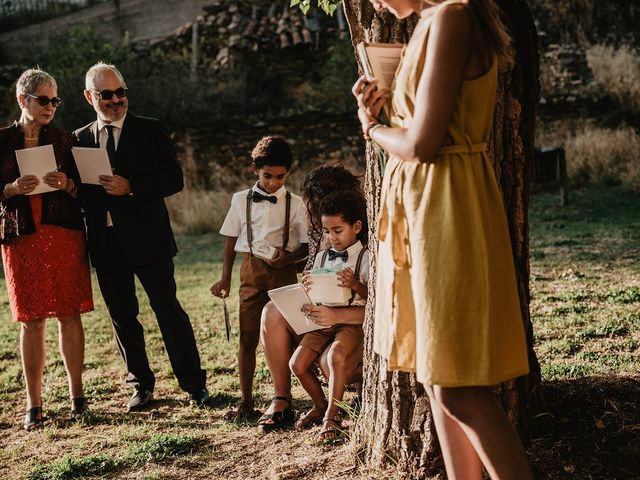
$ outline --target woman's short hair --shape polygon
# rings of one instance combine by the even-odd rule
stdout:
[[[27,70],[21,74],[16,83],[16,98],[20,95],[33,94],[39,87],[46,85],[51,86],[57,89],[57,84],[54,78],[50,74],[39,68],[35,67]]]

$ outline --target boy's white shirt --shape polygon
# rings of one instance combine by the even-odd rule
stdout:
[[[282,187],[272,194],[262,191],[256,182],[253,188],[244,190],[233,194],[230,207],[220,231],[221,235],[238,238],[235,247],[235,252],[250,253],[247,237],[246,212],[247,196],[250,189],[266,196],[275,196],[278,200],[275,205],[265,199],[260,202],[251,202],[251,212],[253,244],[265,243],[274,247],[283,247],[283,231],[285,223],[286,201],[286,187]],[[290,207],[289,239],[286,250],[292,252],[298,249],[302,243],[308,243],[304,206],[301,197],[292,193]]]
[[[364,248],[360,240],[358,241],[346,249],[348,253],[348,258],[346,262],[343,262],[342,258],[338,257],[333,260],[329,260],[328,254],[323,267],[333,267],[339,265],[343,265],[343,269],[350,268],[355,272],[357,262],[360,251]],[[359,281],[364,284],[367,285],[369,281],[369,252],[368,250],[363,253],[359,275]],[[321,251],[316,254],[314,262],[313,268],[321,268],[322,258],[325,251]],[[367,301],[357,294],[351,306],[364,306]]]

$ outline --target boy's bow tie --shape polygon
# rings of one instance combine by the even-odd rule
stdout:
[[[337,258],[341,258],[343,262],[347,262],[349,254],[347,250],[341,251],[343,252],[338,252],[330,249],[328,252],[328,256],[330,261],[332,261],[336,259]]]
[[[266,200],[272,203],[272,204],[276,204],[277,202],[277,197],[275,196],[263,195],[258,192],[254,191],[253,190],[252,197],[252,201],[257,203]]]

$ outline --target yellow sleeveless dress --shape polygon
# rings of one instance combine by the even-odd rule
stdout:
[[[447,387],[493,385],[528,372],[527,352],[505,210],[486,146],[491,131],[497,83],[497,60],[483,76],[463,83],[442,148],[433,162],[414,164],[391,156],[383,177],[379,232],[374,339],[374,350],[388,361],[388,369],[415,372],[420,383]],[[391,126],[407,127],[412,121],[418,83],[423,69],[429,29],[428,25],[415,33],[405,50],[394,84],[391,108]],[[441,8],[459,2],[450,0],[434,8]]]

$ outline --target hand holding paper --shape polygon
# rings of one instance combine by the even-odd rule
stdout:
[[[8,191],[5,186],[5,193],[9,198],[18,195],[28,195],[36,188],[39,183],[38,177],[31,175],[25,175],[20,177],[10,184],[11,191]]]
[[[311,331],[326,328],[313,322],[303,310],[303,307],[309,307],[311,302],[303,286],[299,284],[294,284],[267,291],[269,297],[296,333],[298,335]]]
[[[38,147],[16,150],[16,157],[21,177],[34,177],[37,182],[33,188],[33,178],[19,180],[17,187],[25,186],[23,190],[18,189],[18,193],[28,195],[44,193],[56,190],[46,183],[43,178],[49,173],[58,171],[52,144]]]
[[[86,184],[101,185],[99,176],[103,175],[112,176],[112,171],[108,155],[106,149],[99,148],[73,147],[72,152],[82,183]]]
[[[306,318],[321,328],[326,328],[340,323],[340,319],[336,314],[336,309],[334,308],[322,305],[305,305],[303,309]]]
[[[100,183],[108,194],[116,196],[122,196],[131,193],[130,183],[126,178],[118,175],[100,175],[99,178]]]

